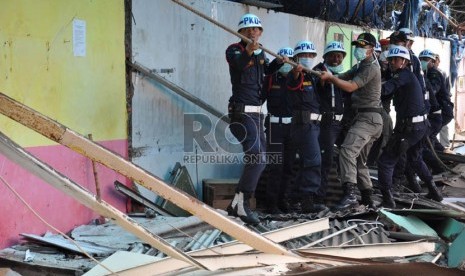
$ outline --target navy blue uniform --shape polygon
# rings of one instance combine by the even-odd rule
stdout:
[[[264,93],[266,95],[268,115],[265,120],[265,130],[267,142],[267,154],[270,156],[268,166],[269,175],[268,179],[266,192],[267,196],[267,208],[271,211],[279,205],[283,206],[287,193],[287,188],[292,176],[293,161],[295,160],[295,153],[291,147],[291,139],[290,132],[291,128],[292,110],[289,93],[287,87],[287,78],[280,73],[274,73],[276,74],[265,76]]]
[[[396,125],[393,133],[387,145],[384,149],[378,161],[378,173],[380,188],[390,190],[392,185],[392,179],[394,168],[401,155],[406,152],[407,160],[412,168],[424,182],[431,181],[432,177],[422,158],[421,154],[422,144],[425,136],[428,132],[429,124],[426,118],[425,112],[424,95],[418,79],[414,75],[409,69],[404,68],[396,72],[391,79],[383,85],[382,95],[394,94],[393,102],[396,112]]]
[[[226,51],[226,58],[229,66],[232,88],[232,95],[229,101],[228,111],[232,123],[230,127],[231,132],[237,140],[241,142],[245,156],[245,160],[251,161],[246,163],[238,184],[237,191],[250,194],[254,192],[260,176],[266,165],[265,155],[266,149],[265,136],[263,126],[263,116],[260,110],[263,100],[262,90],[264,75],[274,73],[281,65],[274,61],[270,65],[262,50],[258,55],[254,54],[250,57],[245,50],[246,43],[242,42],[230,45]]]
[[[441,124],[438,128],[437,132],[431,134],[430,138],[436,150],[440,151],[444,151],[444,147],[440,144],[437,138],[437,135],[443,126],[447,125],[453,118],[453,104],[450,100],[451,95],[447,89],[447,84],[445,79],[442,73],[436,68],[433,67],[427,70],[427,78],[431,86],[431,88],[434,92],[437,103],[441,110]]]
[[[322,199],[326,196],[326,191],[329,173],[333,163],[334,147],[337,138],[341,135],[342,127],[341,121],[343,117],[345,103],[350,94],[344,91],[331,83],[326,83],[323,85],[320,83],[317,84],[318,90],[317,89],[320,101],[320,112],[322,116],[320,126],[320,131],[319,142],[321,153],[321,186],[317,193],[317,196]],[[314,70],[327,71],[327,69],[324,63],[320,63],[314,67]]]
[[[291,72],[288,76],[288,88],[291,90],[290,95],[293,113],[292,118],[291,133],[292,145],[299,154],[301,168],[298,176],[296,180],[296,184],[299,188],[301,199],[305,200],[308,196],[312,196],[316,194],[321,184],[321,154],[318,140],[320,129],[319,125],[321,118],[319,110],[320,106],[319,96],[315,89],[315,79],[312,75],[302,72],[296,81]]]

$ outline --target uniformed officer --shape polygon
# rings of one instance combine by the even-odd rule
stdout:
[[[435,200],[441,201],[442,197],[440,193],[432,180],[432,176],[421,156],[422,146],[422,141],[428,132],[429,124],[425,113],[424,98],[422,89],[417,79],[408,67],[410,59],[410,55],[408,49],[402,46],[394,46],[389,51],[388,57],[393,77],[382,85],[382,93],[386,95],[390,94],[394,95],[393,99],[396,113],[396,125],[389,141],[378,161],[378,178],[381,191],[383,195],[383,199],[382,206],[395,209],[396,205],[391,194],[392,183],[392,179],[394,168],[401,155],[406,152],[407,160],[412,168],[427,185],[430,191],[429,195],[434,197]]]
[[[339,160],[340,158],[341,181],[343,184],[344,196],[335,208],[337,210],[343,209],[355,206],[358,204],[355,193],[357,183],[362,195],[362,203],[369,206],[373,206],[372,195],[372,183],[370,179],[368,168],[366,164],[368,154],[373,143],[381,135],[383,124],[380,101],[381,95],[381,71],[378,63],[374,56],[374,48],[376,44],[376,39],[371,33],[363,33],[358,36],[357,40],[351,43],[356,46],[354,56],[359,62],[347,72],[336,76],[329,72],[322,72],[321,77],[322,80],[331,82],[336,86],[348,92],[352,93],[351,97],[352,109],[354,114],[353,123],[348,132],[341,146]]]
[[[320,129],[320,102],[318,94],[316,90],[316,78],[312,75],[303,71],[303,67],[310,69],[313,67],[315,57],[317,55],[315,47],[311,41],[304,40],[297,43],[294,49],[294,60],[300,64],[292,69],[288,77],[288,86],[290,93],[293,112],[291,129],[292,145],[299,154],[300,162],[300,171],[296,180],[296,185],[299,189],[300,193],[300,206],[303,213],[318,212],[325,210],[326,208],[323,204],[319,204],[315,201],[316,195],[321,183],[321,155],[318,140]]]
[[[322,116],[320,127],[319,143],[321,151],[321,183],[320,188],[317,193],[316,201],[323,204],[326,193],[328,178],[333,163],[334,147],[337,138],[341,135],[342,126],[341,122],[343,117],[345,103],[351,95],[330,82],[324,83],[318,80],[318,87],[317,91],[320,99],[320,112]],[[338,41],[332,41],[327,44],[324,50],[323,61],[317,65],[312,69],[320,71],[329,71],[334,74],[338,74],[343,72],[343,61],[346,55],[346,51],[342,43]]]
[[[287,189],[291,179],[295,152],[291,149],[291,139],[290,134],[292,114],[292,109],[289,92],[287,88],[287,76],[292,67],[290,64],[286,63],[276,73],[266,76],[263,89],[266,99],[268,115],[265,119],[265,130],[267,142],[267,155],[273,155],[274,158],[268,158],[269,161],[267,169],[269,173],[266,188],[266,208],[268,213],[273,214],[278,214],[289,211],[288,199],[287,194],[293,192],[292,188]],[[278,55],[293,58],[293,48],[288,47],[284,47],[278,50]]]
[[[420,54],[421,65],[426,77],[429,90],[432,92],[430,101],[432,105],[428,116],[431,126],[431,128],[428,136],[434,148],[443,151],[444,149],[442,145],[438,142],[437,136],[443,126],[450,122],[450,116],[443,116],[447,113],[452,113],[452,109],[449,104],[450,100],[448,100],[450,92],[446,91],[444,76],[434,66],[436,60],[435,55],[431,50],[425,49]],[[439,173],[445,170],[441,166],[430,149],[426,149],[424,153],[424,159],[432,169],[434,173]],[[448,112],[443,111],[448,109]]]
[[[232,95],[229,100],[228,110],[231,121],[230,128],[231,132],[237,140],[241,142],[245,156],[245,165],[237,187],[235,196],[227,209],[230,215],[239,216],[245,223],[259,223],[258,215],[250,210],[250,199],[254,192],[260,176],[266,165],[265,154],[265,136],[263,126],[263,115],[260,108],[263,103],[262,87],[264,75],[274,73],[282,66],[282,62],[278,59],[269,64],[258,42],[263,30],[260,19],[256,15],[246,14],[241,17],[238,27],[238,32],[251,40],[250,44],[243,41],[230,45],[226,50],[226,59],[228,63],[232,87]],[[287,56],[282,59],[288,60]]]
[[[441,113],[442,121],[442,125],[441,130],[449,124],[453,118],[453,109],[454,105],[451,101],[450,84],[449,80],[445,72],[444,72],[438,68],[440,60],[439,55],[435,53],[434,56],[434,60],[427,63],[432,64],[434,69],[427,68],[427,72],[430,76],[428,78],[432,77],[432,83],[433,89],[437,89],[436,97],[437,96],[438,103],[441,107],[442,112]],[[445,151],[445,147],[438,141],[436,136],[434,143],[435,150],[443,152]],[[436,76],[438,71],[441,75],[441,77]],[[425,58],[425,64],[427,59]]]
[[[437,147],[436,150],[442,151],[445,153],[451,154],[455,154],[450,148],[449,129],[448,124],[445,124],[441,129],[440,133],[439,134],[440,139],[439,140],[440,144],[444,147]],[[435,57],[436,57],[435,61],[434,66],[437,70],[441,72],[445,81],[445,88],[448,93],[449,99],[453,96],[450,92],[451,90],[451,83],[450,78],[445,71],[444,71],[439,68],[440,60],[440,55],[436,53]],[[453,114],[451,114],[450,118],[452,119],[453,118]]]
[[[414,42],[414,37],[413,33],[410,29],[406,28],[401,28],[400,30],[395,32],[391,34],[390,39],[391,45],[395,45],[402,46],[406,47],[409,51],[410,59],[409,68],[414,74],[418,80],[420,84],[424,97],[425,114],[427,114],[430,109],[430,105],[429,92],[426,88],[424,76],[423,72],[421,68],[420,62],[418,58],[411,49]],[[405,177],[408,186],[412,191],[417,192],[421,191],[421,187],[416,178],[414,171],[408,163],[405,154],[400,157],[397,163],[394,172],[394,180],[397,186],[404,182],[401,180]],[[383,98],[388,96],[384,95]]]

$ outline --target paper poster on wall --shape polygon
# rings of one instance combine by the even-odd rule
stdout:
[[[84,20],[74,19],[73,22],[73,48],[74,56],[82,56],[80,57],[86,56],[86,23]]]

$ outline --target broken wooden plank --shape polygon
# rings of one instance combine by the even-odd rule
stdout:
[[[238,240],[243,242],[258,250],[266,253],[288,255],[293,256],[294,253],[262,236],[254,232],[223,215],[199,200],[167,184],[162,180],[100,145],[69,129],[59,123],[32,109],[1,93],[0,94],[0,113],[14,120],[56,142],[68,147],[73,150],[135,181],[146,188],[156,193],[194,215]]]
[[[59,190],[71,196],[84,205],[95,211],[101,215],[112,219],[120,226],[169,256],[181,260],[197,267],[206,268],[191,257],[175,247],[166,242],[165,240],[142,227],[126,215],[103,200],[99,202],[96,197],[82,187],[70,180],[51,168],[46,164],[34,157],[12,141],[0,131],[0,151],[4,156],[35,175]]]
[[[432,242],[416,241],[414,242],[402,242],[390,243],[376,244],[356,245],[344,246],[298,249],[297,252],[302,253],[313,253],[325,255],[361,259],[371,258],[392,257],[401,257],[424,254],[425,253],[435,251],[436,243]]]

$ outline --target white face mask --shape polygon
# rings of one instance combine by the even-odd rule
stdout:
[[[366,58],[368,49],[356,47],[354,53],[354,57],[359,61],[361,61],[365,59]]]
[[[286,76],[292,68],[292,66],[290,64],[286,63],[285,63],[280,67],[279,71],[282,75]]]
[[[300,63],[304,66],[309,69],[312,69],[314,61],[314,59],[312,58],[299,58],[299,63]]]
[[[421,63],[421,67],[423,71],[427,71],[428,69],[428,67],[429,61],[421,60],[420,63]]]
[[[330,71],[337,74],[342,72],[343,70],[343,65],[342,63],[336,66],[330,66],[326,64],[325,65]]]

